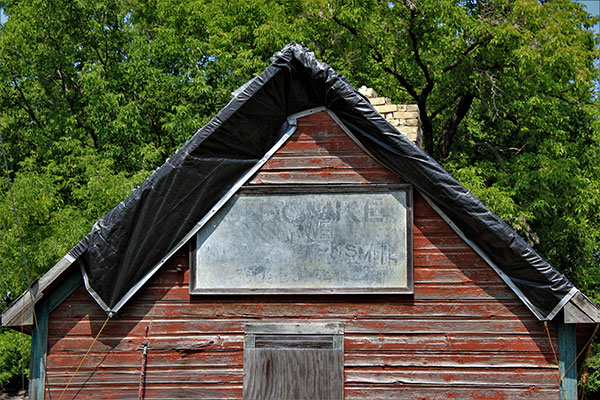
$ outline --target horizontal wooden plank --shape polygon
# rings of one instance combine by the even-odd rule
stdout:
[[[146,370],[146,383],[149,385],[162,385],[178,383],[182,384],[211,385],[218,384],[222,385],[241,384],[243,379],[243,368],[212,368],[208,369],[185,367],[187,368],[162,368],[158,369],[149,364]],[[80,369],[73,379],[71,384],[78,385],[90,385],[108,383],[115,385],[139,384],[140,370],[139,366],[136,368],[110,368]],[[62,371],[48,371],[47,376],[49,384],[58,384],[68,382],[74,372],[68,368]]]
[[[536,320],[525,321],[521,320],[501,320],[497,321],[491,320],[478,321],[466,320],[455,320],[433,319],[425,321],[422,319],[353,319],[344,322],[344,328],[346,333],[351,334],[357,333],[364,334],[393,334],[397,335],[406,334],[433,334],[437,333],[458,334],[478,334],[505,335],[516,335],[527,334],[540,335],[545,333],[541,323]]]
[[[441,283],[471,283],[475,285],[496,284],[503,283],[495,271],[487,266],[480,266],[466,267],[458,269],[454,268],[434,267],[423,267],[419,266],[414,268],[414,280],[420,284]]]
[[[417,215],[418,218],[415,218],[414,223],[414,235],[442,234],[453,235],[458,237],[449,225],[442,219],[438,216],[427,216]],[[423,198],[416,193],[413,198],[415,201],[419,198]]]
[[[553,388],[557,381],[557,370],[544,370],[513,368],[509,369],[496,369],[492,371],[465,369],[440,369],[434,368],[412,369],[383,369],[375,370],[367,368],[345,368],[345,381],[349,384],[359,383],[363,384],[384,385],[390,384],[397,385],[411,385],[454,386],[471,386],[479,388],[500,386],[506,388],[533,385],[540,387]]]
[[[191,353],[205,351],[237,350],[243,348],[243,335],[188,335],[184,336],[156,337],[151,344],[153,350],[174,351],[184,353]],[[118,337],[101,337],[91,349],[95,352],[105,352],[109,351],[118,352],[134,352],[139,351],[144,341],[142,338]],[[48,340],[48,352],[66,352],[85,353],[93,341],[93,338],[75,338],[68,337],[58,339],[56,338]]]
[[[400,351],[426,351],[479,352],[485,351],[496,352],[546,353],[550,354],[551,348],[547,339],[542,336],[513,336],[453,335],[442,336],[431,334],[420,334],[412,336],[408,335],[384,337],[380,336],[362,336],[346,335],[344,342],[344,347],[347,352]],[[235,335],[219,336],[201,335],[189,336],[182,337],[157,337],[152,340],[151,345],[153,350],[164,351],[173,351],[182,353],[209,352],[237,350],[243,348],[243,337]],[[133,338],[106,337],[94,344],[93,351],[98,352],[112,351],[117,352],[136,352],[142,345],[143,341]],[[74,338],[65,338],[61,339],[50,339],[48,345],[49,351],[56,352],[74,352],[85,353],[92,342],[92,339]]]
[[[252,308],[246,295],[232,298],[200,296],[194,297],[187,303],[179,303],[156,301],[151,302],[133,301],[117,315],[111,324],[119,318],[167,318],[171,319],[204,318],[231,318],[264,319],[275,318],[281,320],[312,318],[334,320],[349,318],[411,318],[418,315],[426,319],[443,317],[454,318],[473,318],[477,319],[522,317],[531,318],[531,314],[519,300],[469,302],[465,301],[415,301],[408,296],[381,296],[369,298],[369,296],[347,296],[343,299],[339,298],[304,298],[304,301],[291,297],[287,302],[277,298],[270,299],[266,296]],[[88,315],[94,319],[105,319],[105,313],[92,302],[67,302],[59,307],[52,313],[52,319],[56,321],[63,318],[81,319]]]
[[[243,349],[233,349],[229,351],[178,352],[178,351],[159,350],[149,347],[147,355],[147,364],[159,368],[187,367],[198,368],[209,368],[234,366],[241,367],[243,363]],[[139,369],[142,359],[142,351],[122,352],[99,352],[93,351],[88,354],[82,366],[84,368],[130,368]],[[57,352],[48,355],[47,362],[48,370],[61,370],[76,367],[82,359],[83,355],[79,353],[67,352]]]
[[[443,400],[452,399],[462,400],[466,399],[507,400],[519,400],[523,399],[536,400],[542,400],[558,398],[559,394],[558,389],[539,388],[534,385],[520,388],[506,388],[500,387],[480,389],[475,392],[472,387],[437,387],[413,385],[388,385],[384,386],[362,385],[346,385],[343,398],[351,400],[362,400],[375,399],[386,400],[411,399]],[[179,386],[175,385],[147,385],[145,389],[145,398],[192,399],[204,398],[211,399],[238,399],[242,397],[242,386]],[[106,399],[137,399],[138,389],[136,385],[125,386],[115,385],[86,385],[82,390],[78,387],[70,388],[66,391],[64,399],[93,399],[97,398],[98,390],[102,391]],[[63,388],[59,387],[53,387],[52,398],[58,398]]]
[[[324,149],[330,154],[338,154],[339,149],[350,150],[355,155],[366,154],[351,138],[344,133],[334,129],[327,129],[298,129],[290,139],[286,142],[284,146],[275,153],[275,156],[286,154],[291,154],[296,153],[299,155],[310,153],[310,149],[315,148]]]
[[[430,334],[417,334],[413,335],[382,336],[345,335],[344,347],[346,351],[431,351],[462,351],[466,352],[493,351],[506,351],[526,353],[531,352],[551,352],[551,347],[547,339],[543,336],[515,335],[510,336],[453,334],[442,335]]]
[[[153,398],[162,399],[240,399],[242,396],[242,385],[228,385],[224,386],[214,385],[185,385],[175,382],[171,384],[159,385],[146,384],[144,390],[144,398],[149,399]],[[139,382],[134,384],[126,385],[113,384],[105,382],[101,384],[87,384],[83,387],[77,386],[70,386],[62,399],[97,399],[100,392],[103,399],[138,399]],[[52,399],[58,399],[63,391],[64,385],[60,384],[54,385],[50,384]]]
[[[415,250],[437,250],[441,252],[448,250],[470,252],[472,250],[462,239],[455,235],[449,234],[435,234],[427,235],[415,234],[413,237],[413,241]]]
[[[336,123],[332,120],[328,121],[319,122],[315,121],[311,123],[312,122],[303,122],[299,123],[296,131],[293,137],[297,138],[305,136],[322,138],[329,137],[342,137],[346,138],[348,137]]]
[[[420,252],[415,255],[414,277],[415,283],[462,283],[485,284],[494,283],[504,285],[497,273],[481,260],[477,257],[462,257],[466,260],[466,264],[460,267],[456,267],[456,262],[450,257],[429,252]],[[146,284],[141,290],[142,294],[146,289],[154,288],[177,287],[181,289],[189,290],[189,271],[186,266],[184,270],[169,269],[167,268],[161,271]],[[83,302],[87,301],[91,298],[83,287],[79,289],[70,297],[70,301],[79,301]]]
[[[254,177],[250,183],[253,184],[353,184],[365,184],[369,183],[380,184],[384,183],[397,184],[404,182],[390,172],[383,173],[380,169],[372,168],[374,169],[351,170],[328,168],[315,171],[299,170],[287,170],[258,172]]]
[[[325,113],[313,114],[316,115],[323,115],[324,117],[318,119],[308,120],[314,116],[304,117],[298,120],[298,127],[297,131],[299,134],[303,134],[323,136],[327,135],[327,132],[331,132],[331,134],[347,136],[340,127],[330,116]]]
[[[445,283],[425,283],[415,282],[414,293],[411,297],[414,301],[421,300],[459,300],[464,301],[479,300],[483,301],[488,300],[508,300],[517,298],[511,290],[502,282],[483,282],[479,285],[475,285],[470,281],[466,281],[456,284],[451,282]],[[157,298],[162,302],[176,302],[185,303],[190,299],[189,289],[183,286],[163,287],[150,286],[139,292],[136,296],[136,301],[146,301],[150,302]]]
[[[413,254],[415,268],[416,267],[424,266],[427,267],[433,267],[437,266],[446,267],[454,267],[458,269],[462,266],[466,266],[470,267],[475,266],[486,266],[491,269],[481,258],[480,256],[471,251],[463,251],[465,250],[453,251],[447,250],[443,252],[433,249],[427,250],[416,248]]]
[[[459,333],[455,334],[421,334],[383,335],[346,334],[344,338],[344,350],[349,351],[467,351],[549,352],[551,348],[547,338],[543,334],[533,335],[526,334],[520,335],[470,334]],[[202,333],[183,335],[173,331],[174,336],[158,336],[153,338],[151,342],[152,349],[185,352],[233,350],[243,348],[244,335],[240,334],[222,335],[207,335]],[[144,338],[113,336],[103,336],[95,343],[93,348],[94,352],[105,351],[136,351],[140,349]],[[93,340],[91,337],[67,337],[63,338],[48,338],[48,349],[52,352],[86,352]]]
[[[334,137],[349,138],[335,122],[331,121],[332,122],[318,123],[303,123],[299,124],[297,129],[294,135],[293,134],[293,139],[304,138],[308,137],[323,138]]]
[[[445,351],[413,352],[403,351],[381,352],[353,352],[345,352],[344,364],[348,367],[409,368],[466,368],[475,369],[518,368],[557,369],[552,352],[542,353],[528,353],[526,357],[517,352],[486,351],[482,352],[459,352]],[[208,368],[234,366],[241,367],[243,363],[243,350],[191,352],[183,352],[159,350],[149,347],[147,364],[157,368],[180,368],[189,366],[193,368]],[[131,352],[98,352],[92,351],[86,358],[82,368],[139,368],[141,361],[141,351]],[[84,356],[80,353],[62,352],[49,355],[47,360],[48,370],[59,370],[76,367]]]
[[[477,333],[510,335],[515,334],[546,334],[542,323],[533,318],[529,320],[514,319],[506,320],[484,320],[480,321],[452,319],[438,319],[404,318],[400,319],[382,318],[363,318],[354,317],[337,320],[344,325],[345,333],[399,334],[406,333]],[[108,323],[102,333],[107,336],[116,336],[146,338],[151,338],[155,336],[166,336],[175,332],[182,335],[206,333],[222,334],[243,333],[247,325],[256,322],[252,320],[236,319],[171,320],[153,320],[145,319],[139,320],[123,319],[116,323]],[[91,320],[86,317],[80,320],[61,320],[53,324],[49,334],[49,338],[59,338],[67,336],[76,337],[84,337],[94,335],[97,331],[97,327],[104,322],[100,320]],[[321,320],[313,320],[315,324],[325,325]],[[303,323],[312,322],[306,319]]]
[[[528,353],[526,357],[517,352],[499,352],[488,351],[484,352],[440,351],[416,352],[397,351],[393,352],[345,352],[345,366],[350,367],[359,367],[378,366],[382,368],[423,368],[427,367],[438,368],[464,368],[479,369],[483,368],[487,370],[498,368],[537,368],[558,370],[552,352],[542,353]]]
[[[356,169],[360,170],[365,169],[383,168],[380,164],[370,157],[366,155],[350,155],[341,157],[328,155],[315,157],[303,155],[294,157],[286,156],[274,156],[265,163],[260,171],[269,171],[273,170],[277,171],[292,170],[313,170],[326,168],[327,169]]]
[[[414,212],[415,220],[423,218],[428,218],[436,219],[440,218],[439,214],[435,211],[419,193],[419,192],[415,190],[413,200]]]
[[[344,333],[344,325],[340,322],[333,322],[291,323],[270,323],[266,324],[262,323],[253,323],[243,324],[244,333],[261,334],[271,334],[276,335],[280,334],[287,335],[293,334],[298,335],[339,335]]]
[[[310,125],[319,124],[320,127],[323,124],[335,124],[336,127],[338,125],[335,122],[327,112],[320,112],[298,119],[298,123],[299,127],[310,126]]]
[[[528,354],[526,358],[520,353],[500,352],[411,352],[399,351],[401,352],[374,353],[346,352],[344,362],[346,368],[376,368],[399,369],[404,370],[418,368],[436,368],[451,371],[457,368],[492,372],[496,369],[525,368],[540,370],[551,370],[556,374],[557,368],[553,361],[553,354]],[[148,354],[148,367],[159,369],[184,368],[208,368],[243,367],[243,350],[227,352],[206,352],[186,353],[151,350]],[[90,353],[82,366],[83,370],[89,370],[98,368],[109,369],[120,369],[127,368],[138,370],[141,364],[141,352],[108,352],[104,353]],[[64,353],[59,353],[48,358],[48,371],[63,371],[67,369],[74,370],[82,359],[82,354]]]
[[[444,400],[450,399],[463,400],[478,400],[482,399],[489,400],[520,400],[525,399],[538,400],[557,399],[559,395],[558,389],[551,389],[538,387],[534,385],[517,388],[507,388],[499,386],[490,388],[479,388],[475,390],[471,387],[436,387],[420,385],[389,385],[386,387],[382,387],[370,384],[364,384],[364,386],[345,385],[344,399],[351,400],[362,400],[373,399],[386,400],[409,399]]]
[[[466,368],[400,368],[344,367],[345,383],[354,384],[392,385],[397,384],[444,386],[475,386],[479,388],[488,386],[495,387],[501,386],[506,388],[532,385],[551,388],[555,386],[558,376],[558,370],[523,368],[496,368],[491,371],[477,370]],[[189,366],[181,368],[159,368],[149,363],[146,370],[146,384],[151,385],[160,385],[176,383],[210,385],[214,384],[223,385],[238,384],[242,382],[244,372],[243,366],[220,368],[196,368]],[[81,368],[73,378],[72,385],[90,385],[106,383],[124,385],[138,383],[140,372],[138,368]],[[71,369],[49,370],[47,376],[49,384],[56,385],[68,382],[73,374]]]

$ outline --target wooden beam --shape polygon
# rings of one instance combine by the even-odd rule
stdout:
[[[561,388],[560,395],[560,400],[577,400],[577,367],[576,358],[577,354],[576,331],[576,324],[567,324],[560,322],[558,326],[559,365],[559,372],[562,378],[560,381]]]
[[[584,312],[578,307],[574,303],[569,302],[565,305],[564,309],[564,323],[568,324],[587,323],[594,323],[594,321]]]
[[[313,322],[309,323],[303,322],[305,323],[250,323],[245,325],[245,334],[297,334],[318,334],[322,335],[333,334],[344,334],[344,327],[343,323],[335,322]]]
[[[39,279],[32,283],[31,287],[9,306],[2,314],[2,327],[8,327],[33,326],[33,308],[34,304],[39,302],[44,296],[44,291],[63,275],[75,261],[71,256],[66,255]]]
[[[577,294],[571,298],[564,308],[564,323],[568,324],[587,323],[600,323],[600,311],[596,305],[586,296],[580,292],[577,292]]]

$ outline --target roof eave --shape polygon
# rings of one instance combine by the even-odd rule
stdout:
[[[585,295],[578,290],[577,292],[567,303],[564,307],[563,318],[564,318],[563,322],[567,324],[596,324],[600,323],[600,309]]]
[[[22,327],[28,330],[33,326],[33,312],[35,304],[43,297],[45,292],[55,286],[76,261],[77,260],[67,253],[63,258],[56,263],[50,270],[39,279],[32,283],[31,287],[27,290],[8,307],[2,314],[2,326],[10,328],[18,328]]]

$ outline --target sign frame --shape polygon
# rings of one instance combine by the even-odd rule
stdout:
[[[303,184],[301,185],[264,185],[256,186],[244,185],[237,194],[316,194],[339,193],[381,193],[402,191],[406,193],[406,266],[406,286],[392,287],[355,287],[333,288],[322,287],[316,288],[307,287],[301,288],[208,288],[198,287],[196,280],[198,264],[197,259],[197,248],[199,231],[190,242],[190,277],[189,294],[194,295],[278,295],[282,294],[293,295],[300,295],[315,294],[319,295],[336,294],[344,295],[353,294],[414,294],[413,249],[413,188],[411,184],[315,184],[311,185]]]

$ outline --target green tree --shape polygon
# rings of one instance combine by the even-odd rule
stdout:
[[[424,147],[491,209],[506,221],[547,259],[597,302],[600,298],[600,169],[597,162],[600,156],[597,95],[598,71],[594,64],[599,59],[598,40],[591,28],[598,20],[587,14],[580,4],[568,0],[538,1],[531,0],[465,1],[334,1],[302,2],[304,9],[293,22],[308,32],[302,39],[324,59],[346,75],[354,85],[368,84],[397,102],[418,103],[423,128]],[[589,383],[591,399],[598,395],[598,353],[594,353]],[[317,32],[332,32],[323,36]]]
[[[206,0],[184,1],[156,0],[0,0],[8,20],[0,29],[0,130],[5,142],[28,266],[34,279],[44,272],[90,230],[91,224],[120,201],[228,101],[233,90],[264,69],[273,53],[292,41],[304,43],[357,87],[365,84],[397,102],[418,103],[426,150],[582,289],[600,303],[600,216],[600,190],[598,106],[594,89],[599,74],[593,63],[598,59],[597,39],[590,28],[597,21],[571,0],[453,0],[253,0]],[[26,288],[15,221],[6,181],[0,181],[0,311]],[[592,367],[589,387],[597,391],[597,367]]]
[[[367,84],[397,102],[418,103],[423,130],[425,149],[527,240],[545,257],[598,300],[598,265],[600,222],[599,168],[596,161],[600,155],[597,94],[593,92],[600,72],[594,65],[600,54],[592,27],[598,21],[585,12],[580,4],[565,0],[538,2],[533,0],[461,1],[446,0],[396,1],[331,1],[308,0],[281,2],[291,19],[275,25],[274,32],[284,39],[290,30],[296,32],[296,39],[304,42],[357,86]]]

